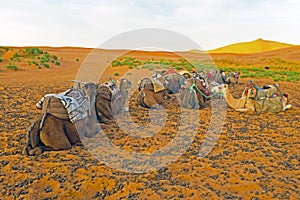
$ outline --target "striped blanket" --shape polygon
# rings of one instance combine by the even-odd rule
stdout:
[[[66,114],[67,112],[68,117],[72,123],[73,123],[79,120],[83,119],[88,116],[88,112],[90,105],[89,106],[89,101],[87,97],[84,92],[84,91],[76,89],[68,89],[68,90],[59,94],[48,94],[43,97],[36,105],[37,108],[41,109],[43,108],[44,113],[49,113],[54,115],[55,116],[60,116],[67,111]],[[55,101],[50,101],[51,98],[54,98],[59,99],[65,110],[60,109],[61,106],[57,105],[51,105],[52,103],[55,104]],[[43,102],[47,99],[47,104]]]

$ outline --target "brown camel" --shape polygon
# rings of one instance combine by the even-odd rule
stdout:
[[[240,74],[240,72],[230,72],[232,73],[228,73],[226,80],[226,84],[233,89],[235,88],[235,86],[239,84]]]
[[[145,78],[140,81],[138,89],[139,89],[139,92],[136,99],[136,104],[146,108],[159,108],[159,105],[162,105],[165,98],[169,98],[169,96],[167,90],[164,86],[161,85],[159,90],[157,91],[156,92],[152,81],[152,80],[148,78]]]
[[[238,99],[234,98],[230,92],[227,84],[222,84],[222,85],[215,87],[214,86],[213,92],[222,93],[229,107],[241,112],[246,111],[257,111],[257,106],[260,100],[254,100],[254,98],[251,98],[251,94],[254,94],[255,92],[249,90],[252,90],[252,88],[248,88],[248,91],[243,93],[242,97]],[[280,96],[271,98],[266,97],[266,100],[272,99],[277,100],[279,100],[279,109],[273,108],[267,110],[267,111],[271,111],[275,110],[275,112],[282,111],[284,111],[292,107],[290,104],[287,104],[288,98],[284,95]],[[274,99],[277,98],[279,99]]]
[[[128,80],[123,78],[119,80],[119,90],[114,82],[105,82],[99,86],[97,90],[96,101],[96,110],[98,121],[104,123],[108,123],[113,121],[114,117],[115,116],[123,112],[129,110],[127,109],[129,108],[125,107],[125,103],[128,97],[128,89],[131,88],[131,82]]]
[[[197,108],[199,109],[204,108],[206,107],[205,102],[203,95],[205,93],[205,89],[201,80],[197,78],[189,78],[191,79],[187,79],[185,85],[184,83],[183,88],[180,94],[181,106],[185,108],[193,109]]]
[[[240,74],[240,72],[232,72],[228,74],[226,82],[229,84],[239,84]]]
[[[177,73],[169,73],[164,76],[166,80],[166,85],[164,86],[168,89],[168,93],[171,94],[175,94],[179,93],[184,83],[185,77]]]
[[[43,113],[32,124],[29,128],[27,134],[27,144],[22,152],[26,155],[37,155],[43,153],[44,151],[57,150],[66,150],[71,148],[71,146],[77,143],[80,143],[80,139],[79,134],[87,137],[91,137],[98,133],[98,128],[95,110],[95,106],[94,100],[95,98],[97,85],[92,83],[88,83],[84,85],[84,91],[88,98],[89,102],[89,108],[88,113],[86,117],[77,121],[73,124],[70,120],[66,110],[63,105],[60,99],[52,96],[49,96],[44,99],[43,108]],[[72,88],[68,92],[82,92],[82,90]],[[58,116],[53,112],[59,111]]]

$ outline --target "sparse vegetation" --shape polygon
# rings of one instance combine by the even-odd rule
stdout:
[[[76,61],[79,62],[79,59],[77,57]]]
[[[267,77],[273,78],[274,81],[279,81],[298,82],[300,79],[300,72],[290,71],[278,71],[276,70],[272,71],[266,70],[263,68],[237,68],[239,69],[235,69],[235,71],[240,71],[241,73],[241,78],[255,78],[253,77],[260,78],[264,78],[262,77],[269,78]]]
[[[20,57],[18,53],[17,53],[13,54],[13,55],[10,59],[11,61],[15,61],[20,62],[21,61]]]
[[[17,66],[15,65],[14,65],[11,63],[9,63],[6,67],[8,69],[16,71],[21,69]]]
[[[182,58],[177,60],[166,60],[163,58],[156,60],[153,59],[144,61],[137,60],[136,58],[126,57],[120,57],[115,60],[112,61],[111,65],[112,67],[123,66],[128,66],[129,69],[137,68],[138,69],[139,67],[144,68],[148,68],[149,70],[158,69],[164,69],[173,68],[177,70],[186,70],[190,71],[194,69],[201,69],[215,67],[210,60],[207,60],[190,62],[185,59]]]
[[[228,68],[228,66],[239,66],[239,68],[256,68],[260,69],[266,67],[264,66],[268,66],[271,70],[286,71],[299,71],[300,69],[300,62],[285,60],[280,58],[274,57],[270,57],[272,58],[264,58],[255,60],[245,60],[228,58],[216,59],[214,60],[216,65],[220,68]]]
[[[50,67],[48,63],[43,63],[43,66],[47,68],[49,68]]]
[[[29,47],[25,49],[25,55],[27,55],[29,57],[35,57],[40,55],[43,54],[43,51],[38,48],[31,48]]]
[[[11,57],[10,60],[12,61],[10,66],[16,66],[15,62],[20,62],[24,60],[26,62],[28,62],[28,65],[34,64],[35,65],[40,69],[43,67],[48,68],[50,68],[51,64],[58,66],[60,65],[60,62],[58,60],[58,56],[54,55],[51,55],[49,52],[45,51],[42,50],[38,48],[34,48],[28,47],[29,48],[19,50],[18,53],[14,53]]]
[[[281,81],[285,80],[285,77],[283,76],[277,76],[272,79],[276,82],[279,81]]]
[[[112,75],[117,76],[119,76],[119,74],[120,73],[116,72]]]
[[[155,60],[154,59],[143,61],[145,62],[140,61],[135,58],[127,57],[120,57],[113,61],[111,65],[114,67],[121,66],[128,66],[129,69],[141,67],[142,68],[146,68],[150,70],[158,69],[162,69],[173,68],[177,70],[186,70],[190,71],[194,69],[198,70],[211,69],[223,69],[227,72],[232,71],[237,71],[241,72],[241,77],[244,78],[255,78],[271,77],[275,81],[287,81],[298,82],[300,79],[300,72],[291,69],[300,68],[300,63],[290,61],[286,61],[279,58],[266,58],[258,60],[259,61],[250,60],[245,63],[239,61],[235,59],[217,59],[215,64],[210,60],[197,60],[190,62],[185,59],[173,60],[167,60],[163,59]],[[262,61],[266,62],[271,70],[266,70],[264,67],[266,63],[262,64],[258,62]],[[235,66],[233,67],[227,67],[229,66]]]

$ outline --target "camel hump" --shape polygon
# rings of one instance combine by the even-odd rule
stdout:
[[[109,100],[113,101],[121,97],[121,93],[114,82],[106,81],[100,85],[100,87],[97,92],[101,97],[107,100]]]
[[[44,113],[48,113],[60,119],[66,120],[70,120],[73,124],[76,121],[83,119],[88,116],[88,111],[90,106],[89,103],[88,99],[83,90],[74,89],[70,89],[62,93],[58,94],[45,95],[42,99],[38,104],[42,105],[42,109]]]
[[[46,97],[44,102],[43,105],[42,109],[44,113],[48,113],[60,119],[65,120],[69,120],[69,116],[66,109],[65,108],[62,103],[61,100],[55,97]]]

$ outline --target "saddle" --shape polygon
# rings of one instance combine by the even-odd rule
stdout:
[[[157,92],[159,92],[165,89],[165,88],[162,82],[162,79],[155,78],[151,78],[151,82],[152,82],[154,89],[155,94]]]
[[[58,94],[48,94],[43,97],[37,104],[37,107],[42,109],[44,113],[48,113],[60,119],[66,120],[70,120],[73,123],[79,120],[83,119],[88,116],[88,111],[90,107],[89,101],[86,95],[83,90],[75,89],[68,89],[68,90],[62,93]]]
[[[273,112],[275,113],[280,112],[283,108],[283,101],[282,96],[284,95],[279,89],[278,85],[276,84],[266,85],[261,88],[253,84],[251,84],[247,87],[250,87],[250,89],[254,89],[254,94],[256,95],[252,98],[256,101],[254,101],[254,107],[257,112]],[[248,91],[245,92],[248,93]]]
[[[165,88],[162,82],[163,76],[162,79],[158,78],[145,78],[139,81],[138,82],[139,90],[141,90],[143,88],[151,91],[151,90],[155,92],[159,92],[165,89]],[[152,88],[153,85],[153,90]]]
[[[261,88],[256,85],[253,86],[253,87],[256,91],[255,93],[254,100],[257,100],[267,98],[271,98],[275,97],[282,96],[282,94],[277,84],[273,84],[269,85],[266,85]]]

